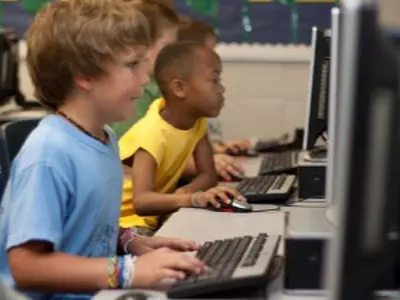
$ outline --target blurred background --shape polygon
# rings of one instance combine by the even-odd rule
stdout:
[[[171,5],[181,13],[209,22],[218,32],[220,42],[217,49],[224,63],[223,82],[227,89],[226,94],[227,102],[220,118],[226,138],[238,138],[250,136],[268,137],[280,135],[285,132],[292,132],[295,127],[304,126],[308,88],[309,61],[311,56],[310,46],[311,26],[330,28],[330,9],[337,4],[337,0],[188,0],[158,0]],[[35,12],[46,0],[0,0],[0,26],[14,28],[22,40],[26,29],[29,25]],[[396,14],[400,9],[400,0],[379,0],[382,21],[385,26],[392,28],[400,27],[400,17]],[[24,63],[25,49],[23,41],[20,48],[22,92],[29,98],[33,98],[33,89]],[[241,120],[239,127],[237,121]]]

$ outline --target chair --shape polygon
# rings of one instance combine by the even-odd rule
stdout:
[[[32,131],[38,124],[41,119],[39,117],[35,119],[24,119],[14,120],[0,125],[0,201],[6,185],[9,175],[11,165],[12,161],[18,153],[21,147],[28,136]]]

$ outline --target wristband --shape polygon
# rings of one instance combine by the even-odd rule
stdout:
[[[131,288],[134,277],[135,265],[136,260],[130,255],[126,255],[122,256],[113,256],[108,258],[108,278],[107,280],[109,289],[127,288]]]
[[[199,206],[198,201],[200,194],[203,192],[199,191],[194,193],[191,195],[191,203],[192,207],[199,207],[200,205]]]
[[[128,289],[133,287],[133,283],[135,272],[136,261],[136,257],[137,256],[133,257],[130,255],[126,255],[124,256],[125,262],[125,268],[123,274],[123,276],[124,278],[122,287],[125,289]]]
[[[125,263],[125,257],[123,256],[119,256],[118,259],[119,274],[118,281],[118,287],[121,288],[124,286],[125,276],[124,278],[125,272],[125,270],[129,268],[128,267]]]
[[[124,252],[124,253],[129,254],[128,247],[130,243],[131,242],[139,235],[132,230],[133,229],[128,228],[126,229],[121,229],[123,230],[120,236],[120,246],[121,244]]]

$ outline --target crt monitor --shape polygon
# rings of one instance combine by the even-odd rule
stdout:
[[[328,123],[328,106],[329,84],[330,51],[331,31],[313,27],[312,30],[312,44],[313,56],[310,67],[309,90],[309,95],[305,131],[303,142],[303,150],[311,150],[315,147],[318,140],[327,131]]]
[[[337,182],[334,186],[338,209],[334,238],[329,250],[330,267],[326,269],[328,278],[329,300],[375,300],[375,292],[383,287],[399,291],[398,262],[399,213],[400,177],[400,86],[400,67],[398,54],[393,43],[383,33],[378,24],[377,9],[373,1],[343,0],[341,8],[340,60],[338,72],[339,84],[339,111],[340,121],[337,127],[337,139],[336,174]]]

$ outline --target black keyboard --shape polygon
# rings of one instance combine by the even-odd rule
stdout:
[[[208,265],[209,269],[206,273],[199,276],[190,273],[186,279],[175,282],[168,292],[168,298],[189,298],[207,294],[252,286],[258,286],[266,283],[269,267],[277,251],[280,239],[279,235],[269,236],[265,233],[261,233],[256,236],[245,236],[207,242],[201,247],[196,256]]]
[[[246,197],[249,203],[262,203],[281,204],[287,201],[290,197],[293,190],[296,179],[296,175],[283,174],[278,175],[273,175],[259,176],[245,179],[240,182],[236,187],[237,190]]]
[[[259,175],[276,174],[286,173],[295,174],[297,170],[298,163],[298,159],[299,151],[284,151],[286,152],[270,153],[266,154],[263,158],[259,170]]]

